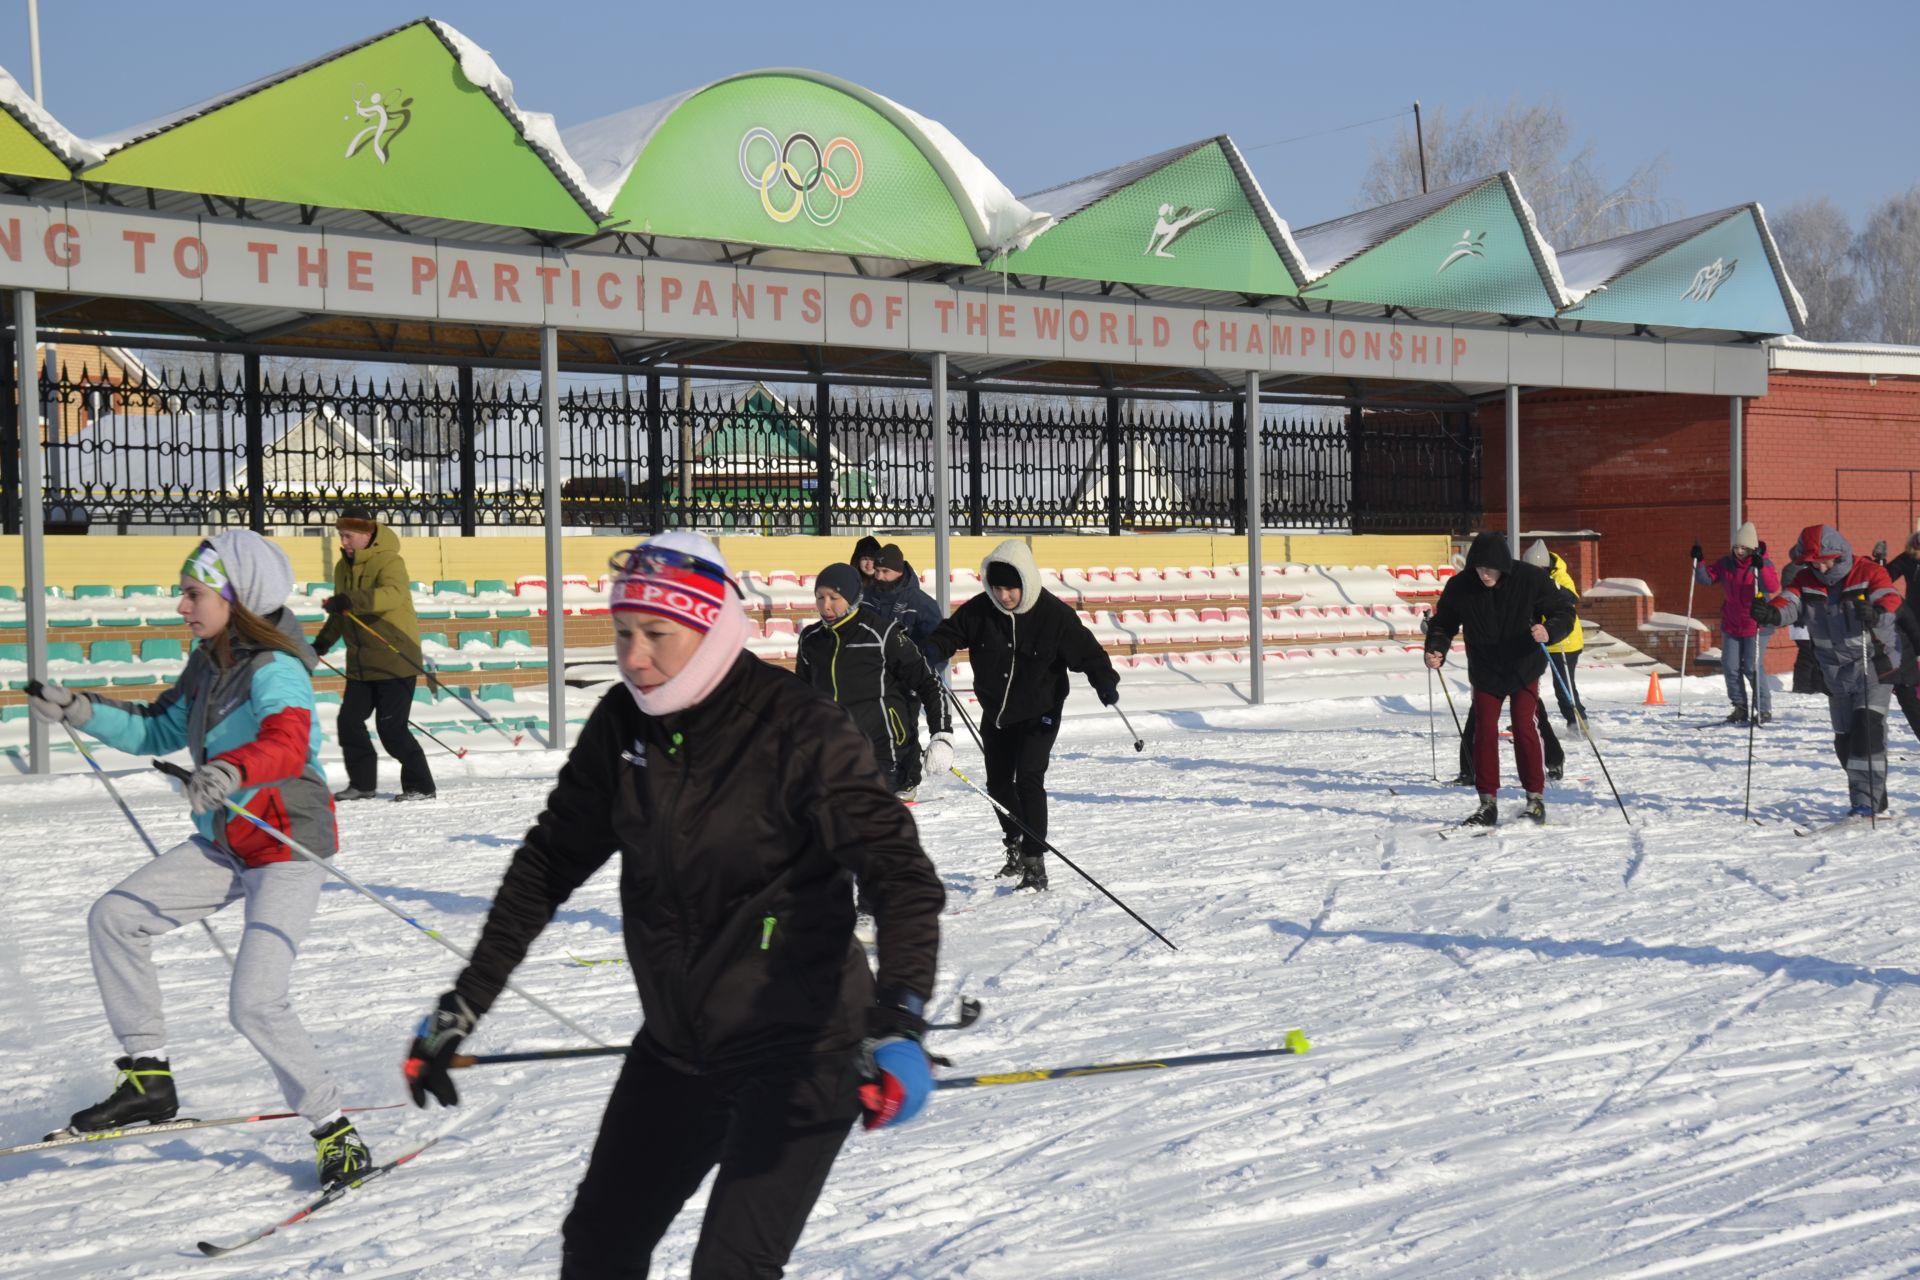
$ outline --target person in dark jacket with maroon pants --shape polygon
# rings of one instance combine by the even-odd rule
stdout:
[[[1546,646],[1565,638],[1575,623],[1574,609],[1546,571],[1512,557],[1504,534],[1490,531],[1477,535],[1468,552],[1465,571],[1447,582],[1429,625],[1425,645],[1425,664],[1436,671],[1443,665],[1456,634],[1464,633],[1472,698],[1475,776],[1480,806],[1462,825],[1491,826],[1497,822],[1496,796],[1499,784],[1499,715],[1502,703],[1510,699],[1516,764],[1527,798],[1526,817],[1544,823],[1545,762],[1538,729],[1539,679],[1548,669]]]
[[[791,675],[746,653],[747,617],[717,549],[699,534],[667,533],[618,558],[611,605],[623,684],[600,701],[499,888],[471,962],[421,1025],[405,1067],[415,1102],[456,1103],[451,1059],[562,902],[617,851],[626,947],[645,1016],[609,1101],[587,1172],[563,1228],[562,1280],[646,1276],[653,1247],[710,1170],[718,1167],[690,1272],[696,1280],[779,1277],[852,1123],[865,1110],[869,1129],[912,1118],[932,1088],[922,1037],[935,975],[942,885],[860,731],[839,708]],[[853,936],[855,879],[875,905],[878,982]]]

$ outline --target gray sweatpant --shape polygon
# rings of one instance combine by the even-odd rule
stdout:
[[[1891,699],[1891,686],[1876,684],[1868,689],[1864,701],[1859,693],[1829,694],[1830,719],[1834,732],[1836,754],[1847,773],[1850,806],[1871,805],[1877,812],[1887,805],[1886,719]]]
[[[150,952],[152,938],[206,917],[244,897],[245,923],[230,982],[229,1015],[232,1023],[272,1066],[288,1106],[315,1123],[340,1107],[339,1087],[322,1063],[292,1007],[288,989],[291,965],[313,917],[325,872],[301,860],[250,868],[209,842],[197,836],[141,867],[96,901],[87,918],[92,962],[110,1027],[130,1057],[148,1054],[166,1045],[161,995]]]

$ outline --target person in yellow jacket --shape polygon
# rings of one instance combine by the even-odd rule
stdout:
[[[1576,715],[1581,722],[1586,719],[1586,709],[1579,697],[1575,675],[1577,663],[1584,646],[1583,626],[1576,615],[1573,627],[1564,640],[1548,645],[1548,655],[1554,674],[1554,691],[1561,714],[1569,727],[1576,727]],[[1563,558],[1549,550],[1543,540],[1537,540],[1525,552],[1524,559],[1528,563],[1548,571],[1554,584],[1567,594],[1576,609],[1581,597]]]
[[[401,791],[396,800],[434,799],[437,789],[424,753],[409,727],[420,652],[420,633],[412,597],[409,572],[399,554],[398,536],[374,520],[365,508],[349,507],[335,521],[343,550],[334,570],[334,594],[322,602],[328,616],[313,646],[323,656],[338,640],[346,641],[346,689],[335,725],[348,777],[348,788],[334,794],[338,802],[376,797],[378,758],[365,724],[372,714],[382,747],[401,765]]]

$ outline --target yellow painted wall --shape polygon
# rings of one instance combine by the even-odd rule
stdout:
[[[179,567],[200,539],[190,536],[56,536],[47,539],[47,582],[68,590],[80,583],[169,585],[177,581]],[[1042,568],[1245,564],[1245,537],[1193,534],[1129,536],[1041,536],[1026,538]],[[514,578],[544,571],[544,544],[538,536],[460,538],[437,536],[403,536],[402,554],[414,579],[429,583],[436,579]],[[1270,562],[1353,565],[1443,564],[1450,545],[1445,535],[1269,535],[1263,539],[1263,553]],[[850,555],[855,538],[781,537],[722,537],[718,542],[730,566],[737,570],[787,569],[808,574]],[[333,538],[287,536],[278,538],[300,582],[329,580],[338,544]],[[634,541],[624,537],[567,537],[562,544],[564,572],[598,578],[611,556]],[[18,536],[0,537],[0,583],[20,588],[23,580],[22,541]],[[951,544],[955,567],[974,567],[1003,538],[956,536]],[[893,537],[917,569],[931,569],[934,558],[931,536]]]

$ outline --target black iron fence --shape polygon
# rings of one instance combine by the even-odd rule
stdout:
[[[255,357],[196,374],[69,372],[44,382],[46,503],[51,528],[181,529],[328,524],[345,505],[364,506],[395,527],[457,530],[545,523],[546,438],[537,387],[529,377],[464,371],[371,381],[292,369],[264,373]],[[796,387],[679,385],[640,375],[621,384],[572,387],[561,397],[557,448],[563,524],[629,532],[683,527],[776,533],[931,528],[934,508],[935,428],[929,396],[807,384]],[[961,392],[952,396],[946,430],[953,526],[959,531],[1046,530],[1105,532],[1243,528],[1247,482],[1245,436],[1238,404]],[[1478,522],[1481,451],[1469,415],[1294,406],[1264,408],[1260,436],[1263,524],[1269,527],[1461,532]],[[0,524],[18,528],[17,426],[8,387],[0,387]]]

